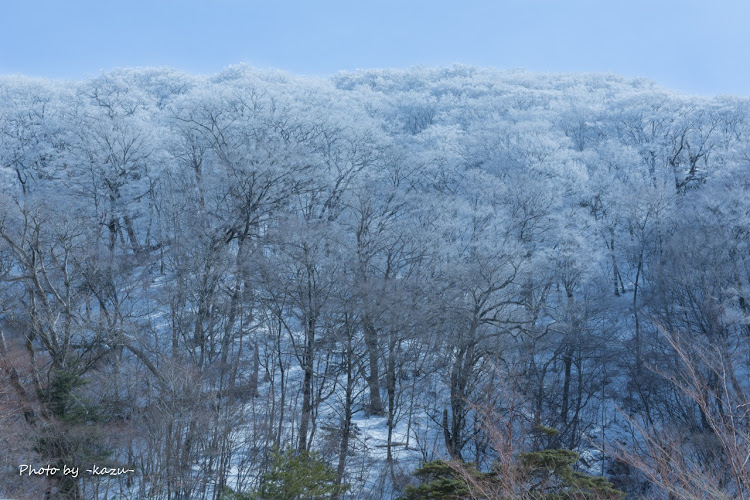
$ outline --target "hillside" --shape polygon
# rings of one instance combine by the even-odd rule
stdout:
[[[750,483],[750,99],[737,97],[693,98],[645,81],[600,74],[541,74],[461,66],[340,73],[324,80],[234,65],[216,75],[189,75],[165,68],[117,70],[82,82],[0,77],[0,449],[0,494],[23,498],[221,498],[240,498],[269,482],[273,450],[313,451],[349,489],[340,498],[396,498],[421,481],[413,471],[436,458],[475,464],[482,472],[504,463],[505,494],[573,491],[554,476],[543,491],[534,478],[509,473],[532,452],[574,449],[581,457],[576,470],[605,477],[632,498],[749,498]],[[81,467],[81,475],[18,474],[21,466]],[[103,478],[85,471],[95,465],[133,471]]]

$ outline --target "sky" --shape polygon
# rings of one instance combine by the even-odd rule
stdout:
[[[0,0],[0,75],[17,74],[54,78],[86,78],[117,67],[169,66],[193,73],[216,73],[230,64],[245,63],[261,68],[276,68],[299,74],[325,76],[344,70],[421,66],[448,66],[456,63],[507,69],[553,72],[609,72],[631,77],[646,77],[662,85],[691,94],[707,95],[728,94],[750,96],[750,1],[744,0],[626,0],[557,0],[433,1],[414,0],[286,1],[194,0],[64,1]]]

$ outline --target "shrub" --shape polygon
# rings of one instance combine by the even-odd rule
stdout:
[[[337,485],[336,481],[337,477],[335,470],[324,461],[314,452],[297,452],[290,449],[283,452],[273,452],[270,470],[262,477],[261,485],[257,493],[257,498],[265,500],[308,500],[327,499],[333,495],[342,493],[347,489],[347,485]]]

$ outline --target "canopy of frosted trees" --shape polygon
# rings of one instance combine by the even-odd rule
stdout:
[[[482,471],[517,455],[544,449],[576,450],[581,472],[606,476],[623,492],[655,498],[748,498],[750,448],[750,99],[727,97],[706,98],[681,95],[648,82],[609,75],[553,75],[466,68],[360,71],[317,80],[237,65],[213,76],[196,76],[165,69],[120,70],[77,82],[0,77],[0,379],[0,494],[73,498],[215,498],[259,490],[276,449],[309,453],[328,464],[348,498],[396,498],[417,481],[411,472],[432,459],[472,462]],[[126,467],[136,471],[105,479],[91,474],[19,477],[19,464]]]

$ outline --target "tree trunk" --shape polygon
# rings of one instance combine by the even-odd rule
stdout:
[[[560,416],[563,426],[566,426],[568,422],[569,405],[571,377],[572,357],[572,347],[568,346],[563,356],[564,372],[563,390],[561,408]]]
[[[348,453],[351,430],[351,424],[353,413],[353,396],[356,380],[355,365],[351,334],[347,340],[346,365],[346,372],[347,380],[345,388],[344,413],[342,420],[342,430],[338,458],[336,484],[338,487],[342,484],[345,471],[346,463]],[[337,500],[339,496],[338,491],[332,496],[332,500]]]
[[[396,347],[397,345],[395,332],[391,331],[389,341],[386,380],[388,404],[387,425],[388,432],[387,439],[387,462],[390,467],[391,473],[393,476],[393,466],[392,443],[393,430],[395,425],[396,405]]]
[[[383,404],[380,396],[379,387],[379,351],[377,337],[377,330],[369,317],[365,315],[362,320],[364,338],[368,353],[369,361],[369,372],[367,378],[370,396],[370,413],[378,416],[383,415]]]
[[[310,422],[312,415],[313,406],[312,402],[313,392],[313,377],[314,365],[313,365],[315,326],[315,320],[309,317],[306,326],[306,342],[302,359],[303,363],[304,376],[303,385],[303,398],[299,432],[298,451],[303,452],[307,450],[307,441]]]

